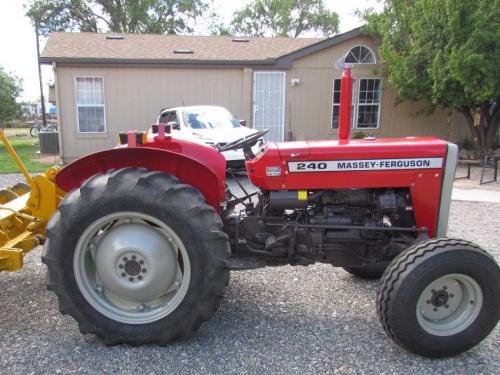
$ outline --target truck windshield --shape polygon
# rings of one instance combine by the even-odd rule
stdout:
[[[187,109],[183,111],[184,120],[188,127],[195,129],[221,129],[238,128],[241,126],[238,120],[230,112],[223,108],[212,107],[208,107],[204,108],[199,108]]]

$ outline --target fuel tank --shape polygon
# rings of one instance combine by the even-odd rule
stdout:
[[[451,188],[456,160],[456,146],[437,138],[425,137],[407,137],[408,138],[372,139],[341,141],[334,140],[270,143],[253,159],[246,162],[248,176],[254,185],[265,190],[298,190],[408,187],[411,192],[417,224],[428,226],[431,235],[435,235],[439,212],[444,173],[449,147],[453,146],[455,160],[449,164],[448,178],[449,192],[445,198],[449,201],[451,194]]]

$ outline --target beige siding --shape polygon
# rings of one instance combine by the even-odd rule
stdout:
[[[119,131],[134,129],[145,130],[156,121],[160,109],[169,106],[194,105],[220,105],[227,108],[240,118],[250,119],[251,97],[251,74],[245,69],[205,69],[114,67],[99,67],[57,66],[58,95],[60,99],[60,115],[63,159],[67,161],[88,153],[115,146]],[[107,132],[103,134],[84,134],[78,133],[76,113],[75,80],[76,76],[96,76],[104,78],[106,120]]]
[[[353,46],[364,45],[377,52],[372,38],[360,36],[296,60],[291,69],[279,69],[223,67],[190,68],[179,66],[172,67],[117,65],[95,66],[58,65],[56,69],[56,96],[59,103],[61,150],[65,161],[99,150],[115,146],[119,131],[134,129],[144,130],[155,121],[160,109],[169,106],[194,105],[220,105],[226,107],[237,116],[252,124],[252,83],[254,70],[278,70],[286,72],[285,140],[324,139],[337,138],[337,131],[331,129],[333,86],[333,78],[340,78],[342,72],[334,68],[334,63]],[[430,135],[446,138],[448,134],[447,124],[449,110],[439,110],[430,116],[414,116],[421,106],[409,102],[394,107],[394,92],[384,80],[381,102],[380,128],[376,130],[365,130],[378,136],[391,137],[416,135],[421,136]],[[104,78],[106,120],[107,130],[106,134],[80,134],[77,130],[75,80],[76,76],[99,76]],[[470,135],[461,114],[453,113],[451,117],[452,127],[450,140],[460,140]],[[375,65],[353,67],[354,78],[376,78],[374,71]],[[290,81],[295,78],[301,79],[297,86],[291,86]]]
[[[372,39],[368,37],[360,36],[321,51],[296,60],[288,73],[287,90],[287,128],[292,132],[291,137],[298,140],[313,139],[336,138],[338,133],[331,129],[332,104],[333,96],[333,79],[341,77],[342,72],[334,68],[334,63],[356,45],[363,45],[368,47],[376,53],[376,47]],[[423,115],[415,116],[421,105],[407,102],[395,107],[394,92],[387,82],[383,82],[383,89],[381,101],[380,128],[376,130],[366,130],[365,132],[387,137],[410,136],[435,136],[446,138],[448,132],[446,125],[449,110],[439,110],[430,116]],[[458,113],[453,113],[451,119],[452,126],[451,139],[456,140],[468,136],[468,131],[462,115]],[[374,71],[375,65],[367,65],[362,67],[356,66],[352,69],[353,78],[378,78]],[[289,81],[294,78],[300,78],[300,84],[292,87]],[[354,128],[351,132],[358,131]]]

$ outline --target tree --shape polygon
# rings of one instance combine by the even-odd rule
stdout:
[[[499,127],[500,81],[500,0],[385,0],[384,9],[381,13],[366,12],[364,16],[368,23],[365,27],[366,31],[373,34],[379,40],[382,71],[396,91],[397,103],[407,100],[424,102],[424,111],[431,113],[438,107],[454,108],[465,116],[468,127],[483,157],[489,154],[495,141]]]
[[[6,122],[16,118],[21,115],[21,106],[16,100],[19,96],[22,90],[22,81],[17,77],[6,72],[3,67],[0,66],[0,121]]]
[[[35,25],[39,25],[40,33],[46,36],[51,31],[80,31],[97,32],[102,31],[122,33],[165,33],[174,34],[184,32],[193,32],[191,25],[207,8],[206,0],[31,0],[27,6],[27,15]]]
[[[230,27],[226,25],[220,15],[214,11],[212,11],[208,18],[208,26],[207,24],[208,33],[213,36],[230,36],[234,34],[234,32]]]
[[[240,33],[247,36],[268,36],[297,37],[302,34],[309,31],[314,31],[325,36],[330,36],[338,32],[339,20],[338,14],[325,8],[323,0],[254,0],[243,8],[235,13],[233,17],[232,24],[236,33]]]

